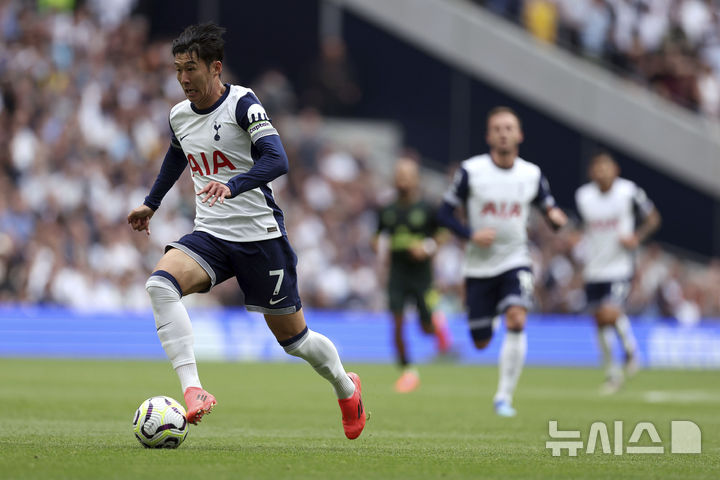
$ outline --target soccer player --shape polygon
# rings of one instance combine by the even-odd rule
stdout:
[[[614,393],[621,387],[625,375],[632,375],[637,369],[636,343],[628,317],[624,314],[624,304],[629,293],[634,269],[634,249],[659,227],[661,220],[658,211],[642,189],[633,182],[619,177],[619,166],[608,153],[602,152],[592,157],[589,168],[590,182],[580,187],[576,193],[576,206],[583,223],[584,234],[581,251],[585,253],[583,273],[587,300],[596,322],[606,376],[606,380],[601,390],[604,393]],[[624,373],[614,361],[612,353],[615,332],[619,336],[624,350]]]
[[[199,378],[194,354],[192,325],[181,298],[192,293],[204,292],[233,276],[245,295],[246,309],[264,314],[267,325],[287,353],[305,360],[332,385],[338,398],[345,435],[351,439],[358,437],[364,428],[366,416],[361,399],[361,381],[356,373],[346,373],[334,345],[329,339],[307,327],[298,294],[296,272],[297,258],[288,241],[282,212],[275,202],[269,182],[288,171],[288,160],[279,136],[260,102],[249,88],[221,82],[224,50],[223,28],[210,23],[188,27],[171,43],[177,77],[187,99],[170,110],[171,143],[155,183],[143,204],[130,212],[128,221],[134,230],[150,233],[149,222],[163,198],[189,164],[196,193],[196,213],[194,230],[168,246],[146,284],[154,313],[159,339],[179,377],[187,406],[187,420],[195,424],[216,405],[215,397],[203,389]]]
[[[434,237],[438,234],[437,212],[420,197],[419,188],[420,176],[417,162],[409,158],[400,158],[395,167],[395,186],[397,194],[397,200],[379,210],[377,235],[373,238],[373,247],[377,252],[379,236],[383,234],[389,235],[390,249],[390,268],[387,289],[390,309],[394,322],[394,340],[397,362],[403,372],[395,384],[395,390],[401,393],[411,392],[419,386],[419,374],[410,362],[405,343],[403,328],[406,301],[411,301],[416,305],[423,333],[436,335],[439,353],[446,353],[450,347],[449,333],[439,311],[434,314],[428,302],[432,285],[432,257],[438,247]]]
[[[499,384],[494,400],[495,413],[509,418],[517,413],[512,405],[513,395],[525,360],[527,345],[524,329],[528,309],[532,306],[533,282],[527,235],[528,216],[531,204],[539,209],[555,229],[566,225],[567,217],[556,205],[547,180],[537,166],[518,157],[519,146],[524,139],[519,116],[508,107],[496,107],[488,113],[486,140],[490,148],[489,154],[475,156],[464,161],[456,173],[452,186],[445,195],[439,214],[440,221],[460,237],[467,240],[464,270],[469,327],[476,349],[487,348],[492,336],[495,317],[504,314],[507,331],[499,354]],[[459,206],[465,207],[467,223],[460,222],[455,213]]]

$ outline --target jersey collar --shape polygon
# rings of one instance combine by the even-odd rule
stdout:
[[[206,114],[210,113],[216,109],[222,104],[229,94],[230,90],[230,85],[226,83],[224,86],[226,87],[225,91],[219,99],[211,106],[205,109],[199,109],[192,103],[189,103],[193,111],[198,114]]]

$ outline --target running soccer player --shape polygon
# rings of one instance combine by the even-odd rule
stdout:
[[[469,327],[476,348],[485,349],[492,338],[494,318],[504,314],[507,331],[499,354],[499,383],[494,399],[495,412],[499,415],[509,417],[517,415],[511,401],[525,361],[527,342],[524,330],[528,310],[533,303],[533,281],[527,235],[528,216],[531,204],[539,208],[553,227],[560,228],[566,224],[568,218],[556,205],[547,181],[538,166],[518,157],[519,146],[524,139],[519,118],[514,111],[506,107],[496,107],[488,113],[486,140],[490,148],[489,154],[475,156],[464,161],[456,174],[452,185],[445,195],[439,214],[440,222],[467,241],[464,268]],[[460,222],[455,213],[459,206],[464,206],[468,223]]]
[[[580,187],[575,194],[576,206],[583,223],[584,233],[580,251],[585,253],[583,273],[587,301],[597,324],[598,338],[603,357],[606,379],[601,391],[608,394],[616,392],[622,385],[625,376],[633,374],[638,368],[635,338],[628,318],[624,312],[624,304],[629,293],[634,270],[634,249],[660,227],[661,220],[658,211],[642,189],[633,182],[619,177],[619,166],[609,154],[603,152],[595,155],[590,161],[589,172],[591,182]],[[624,349],[624,371],[614,362],[612,351],[616,332]]]
[[[450,347],[449,332],[440,312],[433,313],[429,301],[432,285],[432,257],[438,248],[434,237],[438,234],[437,211],[420,197],[419,186],[420,178],[417,162],[409,158],[399,158],[395,168],[395,186],[397,194],[396,200],[380,209],[378,216],[378,226],[377,233],[373,240],[373,247],[377,252],[379,236],[386,233],[389,237],[390,247],[390,268],[387,289],[390,310],[393,316],[394,340],[397,362],[402,370],[402,374],[395,383],[395,391],[402,393],[411,392],[419,386],[419,372],[411,365],[404,338],[404,309],[407,301],[412,301],[416,306],[423,332],[429,335],[435,334],[439,353],[447,353]]]
[[[181,299],[185,295],[206,291],[234,276],[245,295],[247,310],[264,313],[267,325],[288,354],[304,359],[333,386],[340,406],[345,434],[350,439],[358,438],[364,427],[366,416],[361,399],[361,381],[356,373],[346,373],[334,345],[329,339],[307,327],[298,294],[296,272],[297,258],[288,241],[282,212],[275,202],[269,182],[288,171],[288,160],[279,136],[258,99],[250,89],[221,82],[224,50],[223,28],[208,23],[188,27],[171,43],[177,77],[187,99],[174,106],[170,111],[171,143],[155,183],[143,204],[130,212],[128,221],[134,230],[150,233],[149,222],[163,198],[189,164],[196,193],[196,213],[194,230],[168,246],[146,284],[154,313],[159,339],[179,377],[187,406],[187,421],[195,424],[217,404],[214,396],[204,390],[199,379],[193,346],[193,332],[190,319]]]

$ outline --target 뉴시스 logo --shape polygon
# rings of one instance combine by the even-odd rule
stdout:
[[[607,424],[598,421],[591,424],[587,437],[586,454],[593,454],[599,448],[602,453],[618,455],[629,454],[666,454],[661,438],[652,422],[639,422],[635,425],[628,441],[628,445],[623,450],[623,439],[624,421],[613,421],[613,446],[612,450]],[[696,423],[686,420],[671,421],[671,439],[670,454],[701,454],[701,431]],[[551,440],[546,442],[546,448],[552,450],[552,456],[561,456],[563,451],[567,449],[567,454],[572,457],[577,456],[579,450],[583,449],[583,443],[580,430],[558,430],[558,420],[550,420],[548,427]],[[646,431],[653,446],[641,446],[637,445]]]

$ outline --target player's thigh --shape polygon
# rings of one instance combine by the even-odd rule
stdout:
[[[432,294],[431,283],[432,282],[423,280],[424,281],[418,281],[409,292],[416,306],[421,325],[424,331],[429,332],[433,332],[432,323],[432,310],[430,302],[431,292]]]
[[[497,278],[466,278],[465,283],[466,301],[466,305],[468,313],[468,324],[472,338],[478,348],[484,348],[492,337],[493,333],[493,321],[497,313],[498,291]]]
[[[403,315],[406,299],[406,280],[403,274],[395,269],[392,269],[390,273],[387,286],[388,306],[389,310],[394,314],[399,315]]]
[[[499,294],[498,313],[504,313],[507,328],[514,330],[523,329],[526,321],[527,311],[532,307],[534,294],[533,277],[529,268],[522,267],[507,271],[499,276]]]
[[[171,274],[177,281],[184,295],[206,290],[210,287],[211,280],[210,277],[203,267],[195,260],[184,252],[175,248],[170,248],[163,256],[156,265],[154,271],[162,270]]]
[[[254,311],[269,315],[285,316],[298,312],[301,308],[301,303],[298,291],[296,266],[297,258],[286,237],[282,236],[274,239],[236,244],[232,257],[232,266],[239,285],[245,295],[245,306],[248,311]]]
[[[589,309],[593,314],[598,325],[605,325],[614,323],[623,311],[625,302],[629,294],[631,282],[628,280],[620,280],[609,282],[588,282],[585,286],[586,301]]]

